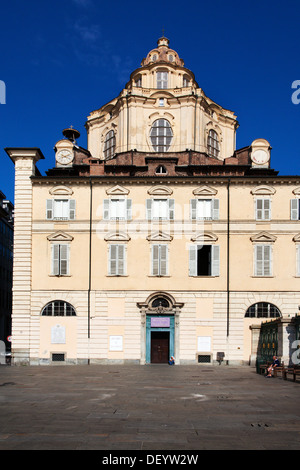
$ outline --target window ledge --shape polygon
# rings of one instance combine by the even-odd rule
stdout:
[[[59,278],[64,277],[62,278],[67,277],[71,277],[73,276],[69,274],[65,275],[57,275],[49,274],[49,277],[55,277]]]

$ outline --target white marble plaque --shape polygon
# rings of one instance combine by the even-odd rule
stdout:
[[[211,337],[209,336],[198,336],[198,352],[211,352]]]
[[[56,325],[55,326],[51,328],[51,344],[65,344],[66,342],[66,330],[64,326]]]
[[[109,350],[112,351],[123,351],[123,336],[115,336],[115,335],[109,337]]]

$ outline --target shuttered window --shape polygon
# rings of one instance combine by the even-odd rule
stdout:
[[[191,220],[219,220],[219,199],[192,199],[190,202],[190,214]]]
[[[52,252],[51,253],[51,274],[53,275],[60,276],[69,275],[69,245],[65,244],[53,244],[51,248]]]
[[[174,220],[174,199],[148,199],[146,202],[146,216],[147,220]]]
[[[255,261],[254,272],[255,276],[271,276],[272,274],[272,246],[270,245],[257,245],[254,247]]]
[[[63,199],[51,199],[47,200],[46,207],[46,220],[75,220],[75,216],[76,202],[74,199],[67,200]]]
[[[219,267],[220,263],[220,249],[219,245],[192,245],[189,249],[189,276],[220,276],[220,271]]]
[[[103,220],[132,220],[132,199],[119,198],[121,199],[105,199],[103,203]]]
[[[271,200],[269,199],[260,198],[255,200],[255,212],[256,220],[271,220]]]
[[[299,199],[292,199],[291,202],[291,220],[300,220],[300,210]]]
[[[152,246],[151,253],[152,258],[151,261],[151,275],[156,276],[164,276],[168,275],[168,246],[166,245],[156,245],[156,244]]]
[[[109,264],[108,271],[110,276],[121,276],[126,275],[126,245],[114,244],[109,246]]]
[[[300,245],[297,245],[296,248],[296,275],[299,276],[300,276]]]

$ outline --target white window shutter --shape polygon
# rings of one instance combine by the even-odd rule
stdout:
[[[255,275],[258,276],[262,276],[263,274],[263,246],[259,245],[257,245],[254,247],[255,251]]]
[[[298,220],[299,218],[299,208],[298,210],[299,204],[299,200],[297,199],[291,199],[291,220]]]
[[[152,259],[151,262],[152,270],[151,274],[154,276],[158,276],[159,274],[159,245],[152,245],[151,255]]]
[[[146,202],[146,218],[147,220],[151,220],[152,218],[152,199],[147,199]]]
[[[300,245],[297,245],[296,248],[296,275],[299,276],[300,276]]]
[[[220,274],[220,246],[218,245],[213,245],[211,248],[212,252],[211,261],[212,259],[211,270],[211,275],[214,276],[219,276]]]
[[[109,220],[109,206],[110,200],[108,199],[104,199],[103,204],[103,220]]]
[[[126,203],[127,207],[127,220],[132,220],[132,201],[131,199],[127,199]]]
[[[219,220],[219,199],[212,199],[212,219],[215,220]]]
[[[175,203],[174,199],[170,199],[168,200],[169,214],[169,220],[174,220],[174,209]]]
[[[52,220],[53,218],[53,200],[47,200],[46,205],[46,219],[48,220]]]
[[[264,270],[263,274],[266,276],[270,276],[272,273],[272,247],[268,245],[267,245],[263,247],[264,249]]]
[[[60,275],[68,275],[69,273],[69,245],[60,245]]]
[[[263,200],[261,199],[256,199],[256,220],[262,220],[263,216]]]
[[[75,214],[76,204],[76,200],[74,199],[70,199],[69,202],[69,219],[71,220],[75,220]]]
[[[197,276],[197,245],[193,245],[189,247],[189,276]]]
[[[196,220],[197,216],[197,199],[191,199],[190,202],[190,216],[191,220]]]
[[[52,265],[51,270],[52,275],[59,275],[59,257],[60,245],[56,244],[53,244],[51,248],[52,253],[51,254],[52,261],[51,264]]]
[[[125,249],[126,249],[125,245],[118,245],[117,248],[117,259],[118,263],[117,274],[121,276],[126,274],[125,263]]]
[[[168,273],[168,246],[166,245],[160,245],[160,265],[159,274],[162,276],[166,276]]]
[[[116,274],[117,276],[117,245],[110,245],[109,248],[109,275],[115,276]]]
[[[263,213],[264,220],[270,220],[271,218],[271,200],[269,199],[264,199],[264,215]]]

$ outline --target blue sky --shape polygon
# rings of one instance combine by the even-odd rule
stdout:
[[[141,61],[151,49],[155,47],[163,29],[171,47],[177,51],[187,67],[194,72],[197,82],[208,96],[222,106],[235,112],[240,124],[237,134],[237,149],[249,145],[257,138],[266,138],[272,146],[271,165],[283,175],[300,175],[300,104],[292,103],[292,83],[300,78],[299,46],[300,42],[300,0],[215,0],[211,2],[200,0],[187,2],[166,0],[160,4],[117,0],[110,2],[99,0],[13,0],[2,3],[0,18],[0,79],[6,84],[6,104],[0,104],[0,189],[10,200],[14,200],[14,166],[4,151],[4,147],[39,147],[46,159],[37,165],[42,173],[54,166],[54,145],[62,136],[62,130],[72,125],[80,131],[79,145],[86,147],[85,121],[88,114],[118,95],[128,80],[131,72],[140,66]]]

